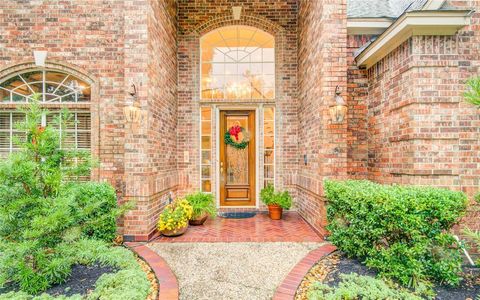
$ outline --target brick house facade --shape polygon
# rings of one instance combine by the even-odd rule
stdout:
[[[285,0],[252,1],[232,0],[136,0],[75,1],[5,0],[0,5],[0,83],[16,74],[38,69],[33,60],[33,50],[48,50],[45,69],[71,74],[91,87],[91,101],[73,106],[91,113],[91,151],[100,160],[100,166],[92,175],[94,179],[107,181],[116,187],[120,201],[134,199],[137,207],[121,221],[126,239],[147,240],[153,235],[158,214],[168,199],[201,189],[207,175],[209,189],[218,199],[220,158],[219,112],[226,108],[247,108],[255,111],[257,126],[256,195],[269,175],[277,188],[289,190],[294,198],[295,208],[318,232],[325,233],[326,206],[322,182],[327,178],[368,179],[384,183],[431,185],[465,191],[471,197],[477,192],[480,181],[480,121],[477,109],[462,100],[465,79],[480,73],[480,13],[467,11],[461,20],[469,20],[453,32],[446,26],[441,33],[432,26],[418,30],[410,22],[408,35],[396,36],[402,43],[384,42],[400,26],[440,1],[417,1],[395,15],[364,15],[360,1],[335,0],[321,1]],[[275,42],[275,97],[259,99],[204,99],[201,94],[201,40],[208,32],[236,25],[257,29],[273,37]],[[262,141],[267,135],[265,111],[274,108],[274,150],[273,171],[265,167],[267,147]],[[138,100],[145,116],[140,123],[127,123],[122,109],[132,101],[127,91],[136,84]],[[344,123],[334,124],[329,114],[337,85],[347,103],[348,110]],[[480,10],[480,1],[449,1],[435,9],[440,13]],[[203,161],[202,124],[209,124],[208,161]],[[263,210],[257,198],[255,207],[222,207],[222,210]],[[473,211],[465,221],[478,228],[478,216]],[[15,103],[2,101],[0,111],[15,109]],[[242,6],[240,18],[235,18],[231,12],[234,6]],[[210,119],[202,119],[202,108],[209,112]]]

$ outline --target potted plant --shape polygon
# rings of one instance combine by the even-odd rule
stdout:
[[[260,195],[262,202],[268,206],[269,210],[269,215],[272,220],[280,220],[282,217],[283,209],[290,209],[292,203],[292,199],[288,191],[279,192],[275,192],[273,185],[270,184],[261,191]]]
[[[188,227],[188,221],[192,216],[193,210],[191,206],[186,199],[181,199],[173,202],[167,205],[161,213],[159,218],[158,227],[159,230],[162,235],[172,237],[181,235],[185,233]]]
[[[193,212],[191,219],[189,220],[189,224],[194,226],[201,225],[207,220],[208,216],[215,217],[217,212],[214,200],[213,195],[200,192],[190,194],[185,197],[188,203],[192,206]]]

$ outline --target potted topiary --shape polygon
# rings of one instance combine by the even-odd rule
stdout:
[[[210,215],[213,219],[215,217],[217,212],[216,207],[214,200],[213,195],[200,192],[190,194],[185,197],[188,202],[193,208],[193,213],[191,219],[189,220],[189,224],[194,226],[198,225],[202,225],[207,219]]]
[[[270,184],[261,191],[260,195],[262,202],[268,206],[269,210],[269,215],[272,220],[280,220],[282,217],[283,209],[290,209],[292,204],[292,200],[290,195],[288,191],[279,192],[275,192],[273,185]]]
[[[161,213],[159,218],[158,227],[159,230],[162,235],[172,237],[181,235],[185,233],[188,227],[188,221],[192,216],[193,210],[191,206],[186,199],[179,199],[167,205]]]

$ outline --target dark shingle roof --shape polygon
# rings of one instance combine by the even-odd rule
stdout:
[[[397,18],[406,11],[417,10],[421,9],[428,0],[348,0],[347,5],[347,14],[349,18]]]

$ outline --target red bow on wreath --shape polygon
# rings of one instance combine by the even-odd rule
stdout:
[[[232,126],[229,130],[229,134],[235,137],[236,141],[240,140],[239,139],[239,134],[242,130],[242,128],[238,125],[234,125],[236,126]]]

